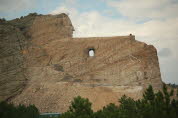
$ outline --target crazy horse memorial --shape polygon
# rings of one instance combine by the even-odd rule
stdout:
[[[93,109],[97,110],[110,103],[117,103],[118,99],[124,94],[135,99],[142,97],[142,94],[146,87],[151,84],[155,90],[159,90],[162,86],[161,76],[156,48],[153,46],[136,40],[134,35],[130,34],[126,34],[125,36],[107,37],[73,38],[72,33],[73,35],[74,28],[69,18],[66,14],[52,15],[39,15],[32,13],[27,16],[8,21],[0,21],[0,91],[0,100],[7,100],[16,104],[34,104],[39,108],[40,112],[65,112],[70,104],[74,97],[79,95],[89,99],[93,104]]]

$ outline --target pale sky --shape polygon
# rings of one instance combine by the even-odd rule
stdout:
[[[127,35],[131,33],[136,36],[136,40],[142,41],[155,46],[157,48],[160,66],[162,78],[163,81],[167,83],[174,83],[178,84],[178,35],[178,0],[0,0],[0,17],[3,18],[3,17],[9,20],[17,17],[24,16],[32,12],[36,12],[40,14],[52,14],[67,13],[71,19],[75,29],[74,37],[93,37],[114,36]]]

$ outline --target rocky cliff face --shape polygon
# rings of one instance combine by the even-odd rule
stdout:
[[[20,28],[15,27],[12,25],[6,22],[2,23],[0,23],[0,100],[8,99],[14,96],[23,90],[24,87],[27,82],[27,80],[24,74],[23,64],[24,62],[22,51],[24,47],[25,43],[25,38],[24,36],[19,29]]]
[[[73,97],[80,95],[80,96],[89,98],[94,104],[93,106],[94,110],[97,110],[111,102],[117,102],[119,97],[125,94],[136,99],[140,98],[144,89],[150,84],[157,90],[161,89],[162,83],[156,49],[152,46],[135,40],[133,35],[113,37],[82,38],[72,38],[72,33],[74,29],[68,16],[64,14],[56,15],[57,16],[47,15],[45,16],[32,14],[23,18],[6,22],[7,26],[3,23],[0,27],[2,29],[10,27],[16,28],[14,31],[9,30],[9,34],[2,33],[1,43],[4,50],[10,50],[14,49],[14,52],[9,54],[9,59],[14,53],[16,58],[10,63],[6,63],[5,55],[8,51],[2,51],[2,55],[0,58],[2,60],[0,69],[5,70],[0,73],[0,83],[6,82],[7,84],[3,84],[6,88],[0,88],[1,99],[6,99],[15,95],[21,93],[10,100],[16,104],[34,104],[39,108],[41,112],[62,112],[66,111]],[[10,69],[4,69],[7,68],[13,67],[13,74],[8,74],[4,77],[3,72],[10,73]],[[95,55],[91,58],[89,54],[90,49],[94,51]],[[13,32],[19,34],[18,38],[14,36]],[[15,43],[10,43],[11,39]],[[14,47],[20,48],[16,50]],[[9,36],[6,41],[6,36]]]
[[[28,82],[28,76],[30,75],[26,75],[26,58],[24,54],[25,54],[27,50],[29,50],[32,45],[32,39],[34,40],[36,36],[39,37],[38,34],[39,32],[42,36],[44,34],[48,34],[48,36],[52,38],[49,39],[55,38],[60,39],[58,38],[72,37],[72,34],[73,28],[71,24],[70,20],[67,15],[63,14],[58,15],[54,16],[47,15],[45,16],[34,14],[32,13],[27,16],[8,21],[0,20],[0,86],[0,101],[3,100],[7,100],[22,92],[22,91]],[[33,45],[33,48],[40,48],[40,46],[37,46]],[[47,41],[43,41],[41,42],[47,43]],[[50,29],[51,26],[53,30]],[[37,24],[35,23],[38,22]],[[53,37],[56,36],[58,37]]]

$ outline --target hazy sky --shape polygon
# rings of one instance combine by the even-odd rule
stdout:
[[[105,36],[112,36],[127,35],[131,33],[135,35],[137,40],[145,42],[153,45],[157,48],[162,77],[162,80],[167,83],[174,83],[178,84],[178,35],[178,0],[0,0],[0,17],[3,17],[7,19],[12,19],[17,17],[24,16],[31,12],[36,12],[42,14],[58,14],[64,12],[68,14],[71,19],[73,24],[75,28],[74,37],[82,37]]]

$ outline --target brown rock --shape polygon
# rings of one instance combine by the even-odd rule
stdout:
[[[159,90],[162,86],[161,77],[156,49],[152,46],[136,40],[134,35],[111,37],[76,38],[72,38],[72,34],[74,29],[68,16],[64,14],[54,16],[50,15],[40,16],[34,16],[32,20],[30,20],[31,24],[25,25],[21,32],[26,39],[20,54],[24,58],[20,62],[23,66],[24,71],[19,73],[25,76],[28,80],[28,83],[22,93],[11,100],[11,102],[25,104],[34,104],[39,108],[41,112],[63,112],[67,110],[74,97],[79,95],[88,98],[93,104],[93,109],[97,110],[110,103],[118,103],[118,99],[124,94],[137,99],[142,97],[142,93],[147,86],[151,84],[155,90]],[[33,16],[31,15],[19,20],[18,23],[25,21]],[[93,50],[95,54],[92,58],[88,55],[90,50]],[[17,22],[13,21],[12,25]],[[10,79],[7,83],[11,83]],[[28,101],[24,99],[28,97]],[[18,28],[18,25],[13,26]],[[11,66],[16,64],[12,63]],[[4,70],[4,67],[0,68]],[[20,66],[19,69],[23,69]],[[20,86],[17,83],[16,86]],[[4,91],[1,88],[0,91]]]

